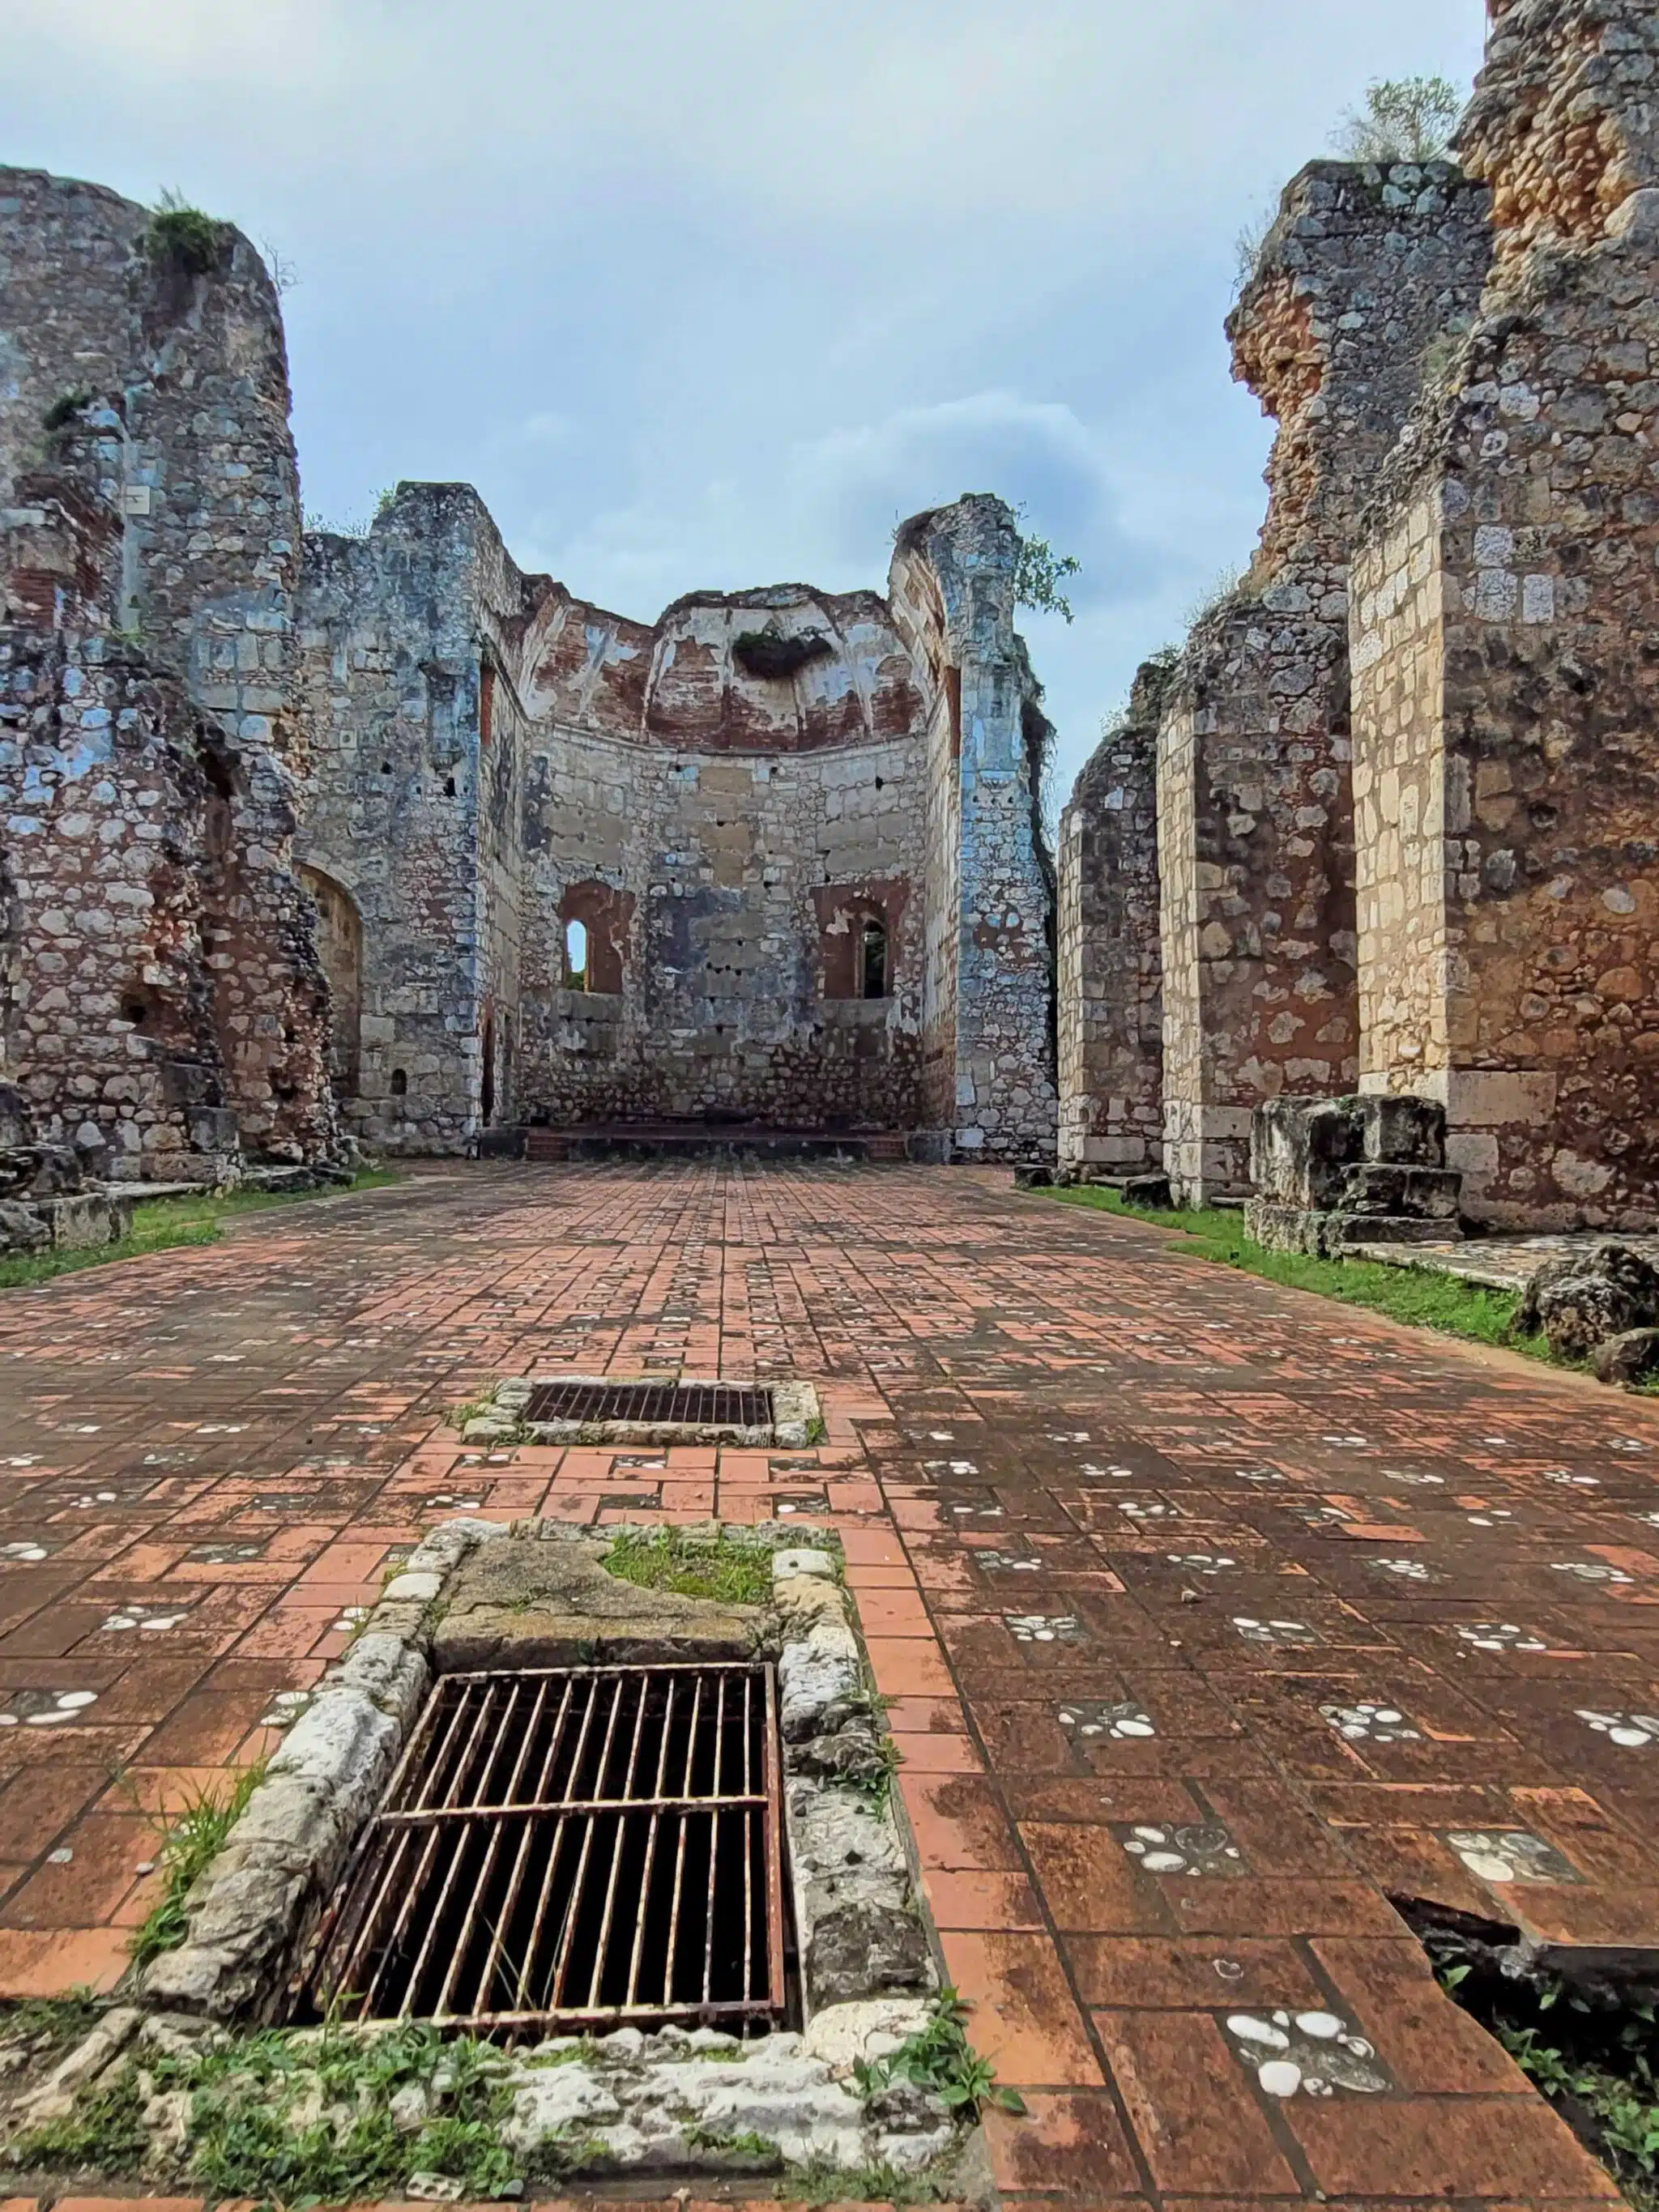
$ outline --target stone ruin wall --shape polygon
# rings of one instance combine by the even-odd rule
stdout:
[[[1158,742],[1158,812],[1163,832],[1161,942],[1165,980],[1163,1085],[1166,1167],[1185,1203],[1248,1189],[1249,1115],[1264,1097],[1350,1090],[1358,1068],[1346,620],[1348,548],[1367,485],[1417,394],[1429,349],[1472,313],[1486,259],[1484,197],[1447,163],[1383,169],[1316,162],[1293,180],[1229,325],[1236,368],[1279,425],[1267,476],[1270,503],[1257,556],[1243,583],[1199,623],[1176,669]]]
[[[1158,660],[1139,671],[1125,715],[1104,736],[1079,776],[1060,825],[1058,940],[1059,1158],[1063,1164],[1129,1174],[1158,1169],[1163,1158],[1162,1045],[1163,1000],[1157,799],[1157,736],[1170,666]]]
[[[915,666],[933,696],[927,705],[932,801],[928,820],[928,994],[923,1019],[929,1118],[948,1110],[955,1150],[969,1158],[1054,1158],[1056,1129],[1054,870],[1041,824],[1041,773],[1053,732],[1041,710],[1042,691],[1013,624],[1018,538],[1012,514],[999,499],[970,495],[946,508],[915,517],[899,530],[890,579],[890,603]],[[954,1094],[945,1092],[948,1065]]]
[[[994,500],[945,511],[934,534],[957,559],[956,536],[983,537],[998,562],[991,605],[946,636],[945,601],[927,559],[906,558],[905,579],[927,597],[924,622],[868,592],[830,596],[798,586],[680,600],[652,627],[623,620],[516,568],[469,487],[403,485],[363,538],[321,534],[308,541],[302,631],[314,775],[301,854],[324,909],[341,1028],[335,1065],[357,1073],[348,1113],[365,1138],[396,1151],[461,1150],[484,1121],[620,1124],[671,1120],[940,1133],[942,1148],[1003,1157],[1052,1146],[1053,1082],[1046,1064],[1051,892],[1041,872],[1028,756],[1036,690],[1012,629],[1012,518]],[[975,714],[968,768],[986,787],[965,817],[975,833],[975,906],[964,923],[957,833],[943,854],[940,825],[961,812],[962,749],[941,744],[964,691]],[[867,1000],[858,992],[858,939],[866,917],[886,929],[890,990]],[[745,632],[807,645],[787,675],[754,673],[736,647]],[[964,1084],[954,1056],[957,972],[969,975],[972,1007],[962,1024],[981,1051]],[[953,1039],[947,1080],[924,1096],[923,1030]],[[588,973],[566,975],[566,927],[587,929]],[[1040,988],[1039,1036],[1028,1052],[1013,1032],[1030,1015],[1033,964]],[[981,675],[987,640],[1000,675]]]
[[[1382,480],[1355,568],[1354,640],[1364,1086],[1437,1097],[1449,1109],[1449,1158],[1465,1171],[1468,1210],[1501,1224],[1650,1226],[1659,1212],[1659,664],[1654,647],[1659,587],[1659,163],[1653,142],[1659,20],[1596,0],[1516,0],[1498,15],[1460,152],[1492,194],[1497,252],[1479,324],[1425,399]]]
[[[512,867],[523,770],[523,721],[512,686],[495,674],[525,617],[522,583],[477,494],[465,485],[402,485],[367,538],[313,532],[307,538],[300,625],[303,690],[312,738],[312,775],[298,854],[307,878],[350,917],[330,940],[337,1066],[356,1072],[343,1106],[354,1131],[378,1150],[462,1152],[477,1126],[485,1011],[499,998],[508,1003],[518,944]],[[489,691],[488,744],[479,744],[480,710]]]
[[[292,606],[301,537],[280,314],[271,282],[251,246],[228,226],[214,226],[200,270],[152,231],[147,211],[97,187],[15,169],[0,173],[0,791],[5,805],[5,1070],[29,1097],[41,1136],[110,1150],[109,1172],[130,1178],[234,1173],[240,1144],[276,1160],[323,1158],[337,1142],[326,1068],[326,992],[313,948],[312,912],[288,865],[304,749],[293,709]]]
[[[876,594],[823,595],[787,585],[759,593],[692,595],[647,629],[562,598],[532,643],[537,731],[524,818],[526,896],[538,921],[527,939],[523,1045],[529,1098],[556,1121],[750,1121],[781,1127],[905,1129],[915,1127],[921,967],[920,824],[925,805],[911,672]],[[755,675],[733,651],[738,637],[766,632],[825,644],[788,678]],[[856,994],[858,938],[866,917],[887,931],[889,993],[867,1000]],[[570,989],[562,973],[563,920],[574,913],[589,927],[589,988]],[[626,715],[599,705],[613,679]],[[591,963],[614,955],[608,975]]]

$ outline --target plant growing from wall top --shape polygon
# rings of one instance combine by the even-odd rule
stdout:
[[[162,266],[192,275],[208,275],[221,267],[225,260],[231,236],[231,227],[188,204],[175,190],[163,192],[150,220],[145,240],[151,258]]]
[[[1332,145],[1346,160],[1382,165],[1419,162],[1448,158],[1462,104],[1456,88],[1443,76],[1430,76],[1396,80],[1375,80],[1367,88],[1363,107],[1348,111],[1332,137]]]
[[[1068,625],[1074,620],[1071,601],[1059,588],[1063,580],[1080,574],[1082,563],[1073,556],[1055,554],[1047,538],[1021,534],[1015,572],[1015,603],[1031,611],[1059,614]],[[1023,521],[1024,509],[1018,509]]]

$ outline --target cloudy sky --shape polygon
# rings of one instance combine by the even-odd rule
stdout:
[[[398,477],[469,479],[481,489],[523,566],[550,570],[585,597],[646,620],[680,592],[802,578],[835,589],[883,583],[894,522],[966,490],[994,490],[1026,507],[1033,527],[1082,560],[1074,623],[1026,622],[1070,781],[1140,659],[1179,633],[1185,608],[1247,557],[1260,518],[1267,430],[1249,395],[1231,385],[1220,325],[1233,286],[1236,237],[1376,76],[1439,71],[1466,85],[1480,59],[1481,0],[4,0],[0,9],[0,159],[95,179],[148,202],[167,187],[238,223],[293,269],[285,300],[307,507],[332,521],[361,517]]]

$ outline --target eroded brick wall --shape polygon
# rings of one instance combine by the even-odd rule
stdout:
[[[301,532],[280,312],[268,274],[249,243],[228,225],[211,226],[196,261],[153,228],[146,211],[97,187],[14,169],[0,173],[0,482],[6,696],[0,709],[0,774],[10,786],[3,870],[15,890],[8,960],[9,1072],[30,1096],[46,1133],[98,1124],[125,1176],[218,1173],[243,1146],[280,1160],[322,1157],[337,1140],[327,1067],[327,1006],[310,904],[291,871],[291,844],[304,748],[293,708],[292,610]]]
[[[1498,1223],[1643,1226],[1659,1218],[1659,529],[1651,456],[1659,435],[1659,192],[1653,138],[1659,18],[1597,0],[1516,0],[1499,15],[1459,150],[1469,170],[1491,185],[1496,237],[1492,277],[1468,343],[1445,365],[1383,473],[1355,567],[1353,636],[1363,1085],[1437,1097],[1448,1108],[1449,1161],[1464,1170],[1469,1209]]]
[[[1230,325],[1238,374],[1278,422],[1261,545],[1249,575],[1198,624],[1176,669],[1159,738],[1158,808],[1161,827],[1165,1164],[1188,1203],[1248,1188],[1249,1113],[1263,1097],[1351,1089],[1358,1067],[1346,617],[1348,550],[1371,478],[1416,396],[1435,344],[1471,317],[1487,258],[1483,195],[1446,163],[1382,170],[1318,162],[1294,179]]]
[[[1163,1008],[1157,800],[1157,735],[1170,665],[1158,660],[1139,672],[1125,714],[1105,735],[1079,775],[1060,828],[1058,926],[1059,1158],[1067,1164],[1131,1172],[1160,1166],[1163,1156],[1162,1057]]]

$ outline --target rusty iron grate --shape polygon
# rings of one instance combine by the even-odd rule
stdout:
[[[529,1423],[565,1421],[588,1424],[618,1422],[658,1425],[699,1425],[762,1428],[773,1425],[774,1412],[770,1390],[763,1387],[705,1383],[555,1382],[533,1389],[524,1414]]]
[[[775,1674],[769,1665],[731,1663],[460,1674],[440,1679],[349,1870],[307,1994],[318,2013],[350,2020],[414,2018],[480,2033],[578,2029],[605,2023],[721,2022],[729,2027],[780,2023],[785,2005],[781,1785]]]

